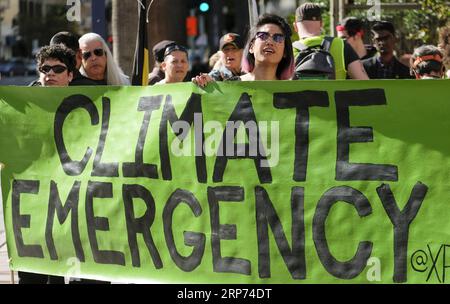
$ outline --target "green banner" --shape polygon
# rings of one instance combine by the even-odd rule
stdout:
[[[225,283],[445,283],[449,280],[446,248],[450,248],[450,139],[450,80],[422,81],[396,80],[392,81],[295,81],[216,83],[202,90],[190,83],[149,87],[90,87],[46,88],[0,87],[0,160],[4,165],[1,175],[4,216],[11,270],[125,282]]]

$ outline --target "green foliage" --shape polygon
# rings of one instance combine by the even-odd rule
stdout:
[[[431,44],[436,45],[438,41],[438,28],[442,27],[449,23],[450,17],[450,9],[447,4],[449,0],[420,0],[416,1],[402,1],[404,3],[415,3],[420,5],[422,9],[382,9],[381,18],[383,20],[391,21],[395,27],[398,35],[398,42],[397,47],[400,53],[411,53],[415,47],[425,44]],[[367,19],[366,11],[360,10],[347,11],[347,16],[354,16],[363,19]],[[401,1],[389,0],[382,0],[381,3],[399,3]],[[367,1],[355,1],[355,4],[366,4]]]
[[[405,15],[403,28],[407,34],[405,38],[420,44],[432,44],[436,45],[438,40],[438,28],[445,26],[450,21],[450,9],[445,0],[421,0],[417,2],[423,7],[419,10],[414,10],[408,11]]]

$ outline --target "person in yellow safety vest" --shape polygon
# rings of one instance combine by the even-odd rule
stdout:
[[[307,47],[319,46],[323,43],[325,36],[321,34],[322,24],[323,26],[320,6],[314,3],[305,3],[297,8],[294,25],[294,29],[299,35],[299,42],[300,42]],[[352,79],[368,80],[369,78],[358,56],[351,46],[342,39],[336,37],[332,40],[329,52],[333,58],[335,71],[335,79],[340,80],[346,79],[347,75]],[[298,42],[294,42],[294,56],[297,57],[300,51],[296,46]]]

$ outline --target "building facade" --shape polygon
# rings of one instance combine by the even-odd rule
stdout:
[[[15,38],[18,34],[17,19],[16,20],[19,10],[19,2],[16,0],[0,0],[0,60],[6,60],[12,57],[12,48],[15,42]]]

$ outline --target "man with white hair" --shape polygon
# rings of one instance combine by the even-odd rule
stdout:
[[[100,35],[93,33],[88,33],[79,38],[79,43],[82,54],[82,64],[80,70],[81,74],[95,81],[99,85],[130,85],[129,79],[115,62],[111,53],[105,41]]]

